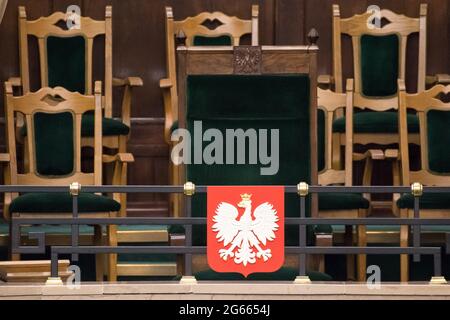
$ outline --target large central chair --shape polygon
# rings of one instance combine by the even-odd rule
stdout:
[[[209,129],[218,129],[225,137],[226,129],[258,130],[267,129],[270,137],[270,130],[279,129],[279,170],[273,175],[260,175],[261,163],[249,163],[250,144],[247,136],[245,144],[246,159],[245,164],[238,163],[234,153],[233,164],[188,164],[181,166],[180,175],[182,181],[190,181],[198,185],[296,185],[302,181],[312,184],[317,184],[317,149],[316,106],[317,102],[316,71],[316,48],[296,47],[283,48],[263,46],[259,48],[240,47],[231,48],[227,47],[216,48],[208,47],[178,47],[179,97],[179,127],[184,128],[193,134],[196,123],[201,121],[203,132]],[[238,275],[219,274],[209,270],[204,256],[194,257],[193,270],[198,280],[229,279],[239,279]],[[297,272],[295,268],[298,264],[297,256],[287,256],[285,267],[275,274],[255,275],[255,279],[282,280],[294,280]],[[290,217],[299,217],[299,196],[295,194],[285,194],[285,216]],[[192,201],[192,215],[198,217],[206,217],[206,194],[194,194]],[[298,246],[299,226],[286,226],[286,246]],[[193,245],[206,245],[206,226],[193,226]],[[314,196],[308,204],[308,213],[317,212],[317,202]],[[239,72],[239,60],[254,62],[247,65],[246,72]],[[314,280],[330,278],[321,273],[311,273],[310,277]],[[310,245],[314,243],[314,231],[311,227],[308,232]],[[270,142],[266,141],[261,145],[271,151]],[[201,148],[205,147],[209,143],[203,142]],[[228,155],[225,147],[223,157]],[[212,61],[217,61],[212,69]]]
[[[6,118],[7,154],[1,160],[6,163],[5,183],[15,185],[69,185],[76,182],[82,185],[102,185],[102,165],[103,161],[116,163],[116,175],[119,179],[113,182],[118,185],[122,184],[120,180],[120,173],[128,161],[132,161],[131,154],[118,154],[114,156],[102,156],[102,121],[101,82],[96,82],[95,95],[85,95],[70,92],[60,87],[52,88],[43,88],[34,93],[27,93],[22,96],[13,96],[12,84],[6,82]],[[68,193],[5,193],[4,216],[6,220],[22,217],[27,217],[36,219],[48,217],[72,217],[72,196]],[[100,217],[114,217],[119,214],[121,206],[120,197],[115,194],[113,198],[100,195],[81,192],[78,196],[79,216]],[[90,173],[83,172],[81,166],[82,117],[87,112],[93,112],[94,132],[94,171]],[[15,119],[20,113],[26,120],[29,166],[29,170],[22,172],[17,167],[17,141],[15,135]],[[116,281],[116,254],[109,254],[108,259],[108,278],[112,281]],[[104,263],[104,255],[98,255],[96,261],[97,281],[103,281]],[[107,245],[117,245],[116,226],[107,226]],[[96,245],[102,245],[103,239],[102,226],[95,226]],[[13,255],[13,259],[18,259],[19,255]]]

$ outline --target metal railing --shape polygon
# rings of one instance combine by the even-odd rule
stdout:
[[[206,246],[192,246],[192,225],[206,225],[206,218],[191,217],[192,210],[191,202],[196,193],[206,193],[208,186],[196,186],[189,182],[182,186],[164,186],[160,185],[150,186],[86,186],[82,187],[78,184],[73,184],[69,187],[65,186],[0,186],[0,192],[16,192],[20,193],[35,192],[65,193],[69,191],[72,196],[72,218],[66,218],[57,217],[45,218],[11,217],[11,247],[12,253],[25,254],[41,254],[46,252],[45,232],[29,232],[29,238],[37,240],[37,246],[21,246],[21,225],[71,225],[71,246],[50,245],[51,259],[51,277],[58,278],[58,256],[62,254],[71,254],[73,262],[78,260],[78,254],[118,254],[125,253],[130,254],[157,253],[180,254],[184,255],[185,270],[183,275],[192,276],[192,254],[206,253]],[[420,255],[434,255],[434,276],[441,276],[441,247],[422,247],[420,240],[420,227],[426,225],[450,225],[450,218],[442,218],[424,219],[420,218],[420,198],[423,193],[450,193],[450,187],[425,187],[415,182],[411,187],[401,186],[308,186],[305,182],[295,186],[285,186],[285,193],[290,194],[295,193],[299,195],[300,207],[299,218],[285,217],[285,225],[299,225],[299,246],[287,246],[284,251],[288,254],[299,254],[299,276],[306,276],[306,254],[347,254],[396,255],[405,254],[414,256],[414,261],[420,261]],[[414,197],[414,218],[328,218],[306,217],[306,198],[312,194],[318,193],[393,193],[412,193]],[[186,215],[182,218],[148,218],[144,217],[82,218],[78,217],[78,196],[81,191],[88,193],[175,193],[184,194]],[[413,247],[360,247],[338,246],[323,247],[319,246],[307,246],[307,225],[407,225],[413,227]],[[160,225],[185,225],[185,246],[79,246],[79,225]],[[446,254],[450,253],[450,237],[447,237]]]

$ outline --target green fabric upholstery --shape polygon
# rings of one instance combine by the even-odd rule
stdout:
[[[450,209],[450,195],[447,193],[424,193],[420,198],[419,204],[421,209]],[[406,208],[410,209],[414,209],[414,196],[410,194],[403,194],[397,201],[397,206],[402,209]]]
[[[131,129],[121,121],[110,118],[102,118],[102,131],[104,136],[109,136],[128,135]],[[94,115],[91,113],[85,113],[82,118],[82,128],[81,133],[83,137],[94,137]],[[20,135],[24,137],[27,135],[27,129],[24,125],[20,130]]]
[[[58,176],[70,174],[74,168],[74,149],[73,124],[74,122],[72,113],[67,112],[52,114],[39,112],[34,115],[35,142],[36,162],[36,169],[39,174],[49,176]]]
[[[128,135],[131,129],[121,121],[110,118],[102,118],[102,131],[104,136],[111,136]],[[82,128],[81,133],[83,137],[94,137],[94,114],[90,113],[85,113],[82,118]]]
[[[20,196],[13,200],[10,205],[10,213],[68,213],[72,212],[72,196],[68,193],[28,193]],[[108,197],[87,193],[81,193],[78,197],[78,210],[83,213],[102,212],[115,212],[120,210],[120,204],[114,200]]]
[[[227,35],[223,35],[223,36],[212,37],[202,36],[195,36],[193,40],[193,45],[196,46],[230,46],[232,45],[232,41],[231,37]]]
[[[354,115],[354,133],[398,133],[398,113],[393,111],[380,112],[368,111],[366,112],[356,112]],[[417,116],[413,114],[407,114],[408,130],[411,133],[419,133],[419,121]],[[340,133],[345,133],[345,117],[337,118],[333,123],[333,132]]]
[[[187,127],[192,133],[194,120],[202,120],[203,132],[210,128],[215,128],[224,133],[226,129],[279,129],[280,153],[279,171],[275,176],[260,175],[260,165],[237,165],[197,165],[193,164],[187,166],[187,179],[198,185],[295,185],[301,181],[310,181],[309,107],[309,78],[305,75],[291,75],[249,76],[226,75],[222,76],[189,76],[187,82]],[[298,195],[292,194],[285,194],[285,217],[299,217],[299,202]],[[192,213],[194,217],[206,217],[206,194],[197,194],[193,196]],[[193,226],[193,245],[204,245],[206,237],[206,226]],[[286,226],[286,244],[293,245],[298,244],[298,226]]]
[[[397,84],[399,65],[399,40],[396,34],[383,36],[363,35],[360,40],[361,54],[361,72],[362,94],[368,97],[381,97],[394,95],[397,91]]]
[[[70,91],[77,92],[84,94],[85,90],[86,73],[85,66],[85,50],[86,42],[83,36],[65,37],[48,36],[47,41],[47,52],[48,74],[48,83],[50,87],[55,87],[60,86],[65,88]]]
[[[197,280],[202,281],[243,281],[247,280],[252,281],[294,281],[298,274],[298,270],[292,268],[286,267],[282,267],[281,269],[275,272],[271,273],[256,273],[250,274],[246,279],[242,274],[238,273],[219,273],[214,271],[210,269],[198,272],[194,274]],[[333,281],[332,277],[325,273],[317,272],[307,272],[307,275],[310,277],[311,281]]]
[[[450,130],[449,132],[450,124],[450,112],[446,111],[430,110],[427,114],[427,125],[428,133],[427,131],[428,143],[428,152],[429,170],[439,173],[450,173]]]
[[[369,208],[369,201],[360,194],[354,193],[319,193],[319,210],[323,211],[330,210],[360,209],[365,209]]]

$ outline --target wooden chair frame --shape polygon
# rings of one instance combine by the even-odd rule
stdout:
[[[59,27],[57,23],[66,19],[66,13],[56,12],[47,17],[42,17],[34,21],[27,20],[26,8],[20,5],[18,18],[19,30],[20,70],[21,77],[7,80],[14,86],[22,88],[22,93],[30,92],[29,58],[28,41],[29,35],[37,38],[39,50],[40,77],[41,87],[48,87],[48,75],[47,52],[45,43],[48,36],[68,37],[81,36],[85,38],[85,68],[86,72],[85,85],[85,94],[89,95],[93,94],[93,56],[94,38],[101,35],[105,35],[105,55],[104,94],[102,98],[103,114],[104,118],[112,118],[113,87],[124,87],[121,114],[121,121],[131,129],[131,109],[132,89],[144,85],[140,77],[130,77],[122,79],[113,78],[112,63],[112,7],[107,5],[105,13],[105,21],[95,20],[88,17],[80,17],[80,28],[67,30]],[[103,136],[103,146],[113,149],[117,149],[119,153],[127,153],[127,144],[130,134],[126,136]],[[93,137],[82,137],[82,146],[89,146],[93,147],[95,143]],[[126,215],[126,194],[121,194],[123,206],[122,215]],[[25,125],[20,115],[17,119],[17,125],[18,129]]]
[[[346,186],[352,186],[353,182],[353,159],[371,161],[372,159],[372,154],[383,152],[380,150],[372,150],[363,155],[354,155],[353,150],[353,98],[354,94],[353,87],[353,79],[348,79],[346,85],[346,93],[336,93],[329,90],[318,89],[318,109],[324,111],[325,133],[325,168],[319,172],[318,181],[320,185],[342,184]],[[332,166],[332,131],[333,121],[336,112],[345,108],[346,122],[346,132],[345,159],[345,169],[334,169]],[[319,211],[319,217],[328,218],[351,218],[366,217],[368,213],[366,209],[362,209],[340,210],[333,210]],[[366,255],[362,254],[357,256],[357,281],[365,281],[366,273]],[[366,235],[366,226],[361,225],[357,227],[356,240],[358,246],[366,246],[367,242]],[[345,237],[345,241],[347,245],[353,245],[353,230],[352,226],[346,226]],[[347,277],[352,277],[354,273],[353,266],[353,256],[349,255],[347,258]]]
[[[29,92],[21,96],[13,96],[13,85],[7,81],[5,85],[6,125],[6,133],[8,153],[1,156],[0,160],[6,164],[5,177],[5,184],[20,185],[68,185],[74,182],[78,182],[82,185],[102,185],[102,162],[116,162],[114,179],[116,184],[124,184],[124,178],[123,173],[126,168],[127,162],[133,161],[132,155],[122,153],[115,156],[102,156],[102,107],[101,82],[95,82],[95,95],[85,95],[75,92],[70,92],[61,87],[51,88],[43,88],[33,93]],[[74,118],[74,171],[69,175],[58,177],[40,175],[36,169],[36,155],[34,149],[34,126],[33,115],[38,112],[53,114],[52,113],[70,112]],[[95,114],[94,151],[94,173],[82,173],[81,168],[81,119],[84,112],[94,110]],[[26,118],[28,149],[27,150],[29,161],[29,172],[19,173],[17,167],[17,157],[15,131],[15,118],[19,112]],[[15,213],[12,217],[9,211],[10,204],[19,195],[15,193],[5,193],[4,210],[4,217],[8,220],[18,217],[44,218],[54,216],[54,213],[43,213],[37,214]],[[117,255],[112,253],[108,258],[108,276],[111,281],[116,281]],[[107,243],[113,246],[117,245],[116,226],[107,226]],[[98,281],[103,281],[103,255],[97,255],[96,260]],[[80,213],[80,217],[84,216],[95,217],[116,217],[118,212],[101,212],[99,213]],[[96,244],[103,245],[102,226],[95,226],[95,234]],[[120,196],[115,194],[114,199],[120,203]],[[71,217],[71,214],[63,213],[59,216]],[[14,255],[12,260],[19,259],[20,255]]]
[[[167,78],[159,80],[163,95],[165,113],[164,136],[167,144],[172,148],[171,133],[174,125],[178,120],[178,100],[177,65],[175,37],[183,34],[186,38],[186,46],[192,46],[194,37],[196,36],[215,37],[225,35],[230,36],[233,40],[233,46],[239,46],[242,35],[251,34],[252,39],[251,42],[253,46],[257,46],[259,42],[258,28],[259,5],[252,5],[252,16],[251,20],[245,20],[235,17],[231,17],[221,12],[204,12],[192,17],[179,21],[174,20],[172,7],[165,7],[166,21],[166,58]],[[175,185],[182,184],[182,181],[178,179],[179,175],[178,168],[170,162],[169,175],[170,182]],[[177,216],[179,211],[177,195],[172,195],[171,198],[170,212]],[[204,26],[203,23],[208,20],[212,21],[216,20],[223,24],[212,30]]]
[[[402,181],[403,185],[409,185],[414,182],[418,182],[425,185],[448,186],[450,183],[450,176],[431,172],[429,166],[428,159],[427,112],[433,110],[450,111],[450,103],[446,103],[437,98],[441,94],[446,94],[450,93],[450,85],[437,85],[425,91],[415,94],[407,94],[404,81],[399,79],[399,121],[400,143],[400,156],[402,175]],[[408,142],[410,144],[406,119],[406,115],[409,108],[416,111],[419,117],[421,153],[420,157],[421,163],[421,170],[417,171],[410,171]],[[450,210],[446,209],[420,209],[420,218],[431,218],[450,217]],[[401,255],[401,282],[408,282],[409,266],[408,255]],[[400,235],[401,246],[407,247],[409,242],[409,226],[401,226]],[[409,209],[400,209],[400,217],[413,217],[413,210]]]

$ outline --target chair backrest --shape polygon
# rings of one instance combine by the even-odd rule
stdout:
[[[105,58],[104,63],[105,71],[104,84],[105,88],[104,109],[105,117],[112,117],[112,6],[106,6],[105,19],[101,21],[81,16],[75,27],[67,28],[66,19],[70,19],[67,13],[56,12],[47,17],[42,17],[34,21],[27,20],[26,8],[22,6],[19,9],[19,40],[21,73],[23,92],[26,93],[30,91],[30,77],[29,60],[28,37],[37,37],[39,52],[40,77],[41,87],[63,87],[70,91],[77,92],[82,94],[93,95],[93,57],[94,39],[98,36],[105,36]]]
[[[12,85],[8,81],[5,85],[6,95],[6,116],[7,148],[11,158],[10,169],[10,183],[24,185],[34,184],[39,185],[67,185],[73,182],[78,182],[83,185],[102,184],[102,127],[101,82],[95,82],[95,95],[83,95],[77,92],[70,92],[61,87],[52,88],[46,87],[34,92],[29,92],[21,96],[13,96]],[[89,111],[94,112],[94,173],[84,173],[81,169],[81,123],[82,115]],[[19,173],[17,168],[15,128],[14,119],[19,112],[26,119],[26,123],[29,169],[24,173]]]
[[[346,86],[346,93],[336,93],[329,90],[318,89],[318,156],[319,162],[318,166],[319,170],[319,185],[342,184],[348,186],[352,186],[352,170],[353,146],[353,79],[348,79]],[[345,109],[346,121],[346,125],[345,166],[345,170],[336,170],[332,168],[332,148],[333,120],[336,113],[340,109]]]
[[[426,185],[448,185],[450,181],[450,102],[446,102],[442,101],[442,95],[450,93],[450,86],[437,85],[425,91],[415,94],[406,94],[404,81],[399,80],[399,122],[400,142],[403,184],[408,185],[413,182],[419,182]],[[416,111],[419,119],[421,155],[420,159],[421,167],[420,171],[410,171],[408,145],[408,135],[407,120],[406,116],[408,109]]]
[[[397,108],[397,79],[405,79],[406,65],[406,56],[408,37],[414,33],[419,33],[418,74],[418,92],[425,90],[426,52],[426,27],[427,5],[421,4],[419,18],[413,18],[398,14],[386,9],[380,10],[376,16],[371,12],[356,15],[342,20],[338,4],[333,6],[333,71],[336,87],[336,92],[343,92],[342,57],[342,34],[348,35],[352,38],[353,58],[353,64],[355,87],[354,105],[360,108],[369,108],[373,110],[380,111]],[[373,23],[374,16],[379,22],[379,26]]]
[[[240,40],[243,35],[251,34],[251,42],[253,46],[259,45],[258,27],[259,5],[252,5],[252,17],[250,21],[228,16],[221,12],[204,12],[192,17],[179,21],[174,20],[173,15],[173,11],[171,7],[166,7],[166,58],[167,78],[171,80],[172,87],[171,88],[172,105],[170,110],[166,110],[166,114],[171,114],[173,119],[178,119],[178,112],[177,114],[178,103],[176,55],[176,50],[175,37],[180,36],[186,37],[185,46],[205,45],[218,46],[222,45],[235,46],[240,45]],[[216,28],[209,28],[203,24],[207,22],[215,22],[220,25]],[[169,127],[173,124],[165,124]]]

